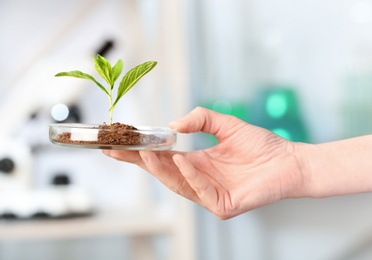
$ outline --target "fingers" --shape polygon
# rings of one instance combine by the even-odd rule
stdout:
[[[226,124],[226,120],[229,116],[212,111],[201,107],[197,107],[185,116],[182,118],[169,124],[169,127],[175,129],[181,133],[193,133],[201,131],[207,133],[211,134],[216,135],[218,131],[220,131],[224,124]]]
[[[164,166],[163,158],[159,157],[161,153],[159,154],[149,151],[140,151],[140,155],[146,166],[149,172],[167,187],[174,192],[201,205],[204,205],[200,199],[194,190],[193,190],[185,179],[180,173],[178,168],[171,157],[166,163],[167,167]]]
[[[149,172],[161,181],[163,182],[164,181],[162,176],[161,174],[163,167],[157,156],[156,156],[154,152],[148,151],[140,151],[139,154],[142,160],[145,164],[146,165]]]
[[[190,162],[182,155],[177,154],[173,156],[173,160],[179,169],[181,173],[188,183],[198,196],[201,202],[201,204],[208,208],[212,208],[216,203],[218,199],[217,197],[217,193],[215,189],[211,183],[202,174],[198,174],[196,170]]]
[[[137,151],[132,151],[114,150],[102,150],[103,153],[108,156],[117,160],[131,163],[140,164],[141,162],[141,158],[138,153]]]
[[[139,154],[146,167],[148,172],[149,172],[169,188],[173,190],[177,187],[180,180],[179,176],[177,176],[177,168],[174,164],[171,158],[168,159],[163,157],[160,160],[156,153],[151,151],[140,151]]]

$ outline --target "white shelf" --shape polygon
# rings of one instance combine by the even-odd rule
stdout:
[[[87,237],[119,234],[131,236],[149,236],[167,234],[171,234],[173,229],[173,222],[156,215],[156,213],[130,214],[118,211],[101,212],[88,217],[60,219],[40,220],[0,221],[0,241],[40,239],[69,239]]]
[[[118,211],[105,211],[91,216],[85,217],[62,219],[0,221],[0,243],[4,242],[19,241],[50,240],[67,239],[82,239],[95,236],[104,236],[121,235],[126,236],[131,240],[130,254],[133,259],[146,260],[153,260],[155,255],[152,238],[163,235],[167,236],[172,240],[177,240],[177,225],[172,221],[164,217],[159,216],[155,211],[151,212],[132,211],[128,212]],[[172,249],[169,256],[169,260],[172,259],[176,252]],[[185,259],[194,259],[187,255]]]

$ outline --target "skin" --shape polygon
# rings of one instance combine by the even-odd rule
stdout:
[[[265,129],[247,123],[235,117],[218,113],[201,107],[197,107],[184,117],[169,124],[169,127],[176,129],[179,133],[195,133],[199,131],[214,135],[218,139],[218,144],[207,149],[188,152],[176,151],[131,151],[103,150],[104,154],[118,160],[135,164],[149,172],[171,190],[178,194],[199,204],[221,219],[228,219],[251,210],[288,198],[316,198],[372,191],[372,160],[368,158],[372,153],[372,136],[367,136],[316,145],[303,143],[295,143],[282,138]]]

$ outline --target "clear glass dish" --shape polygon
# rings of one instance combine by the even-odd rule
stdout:
[[[85,124],[70,124],[61,123],[57,124],[49,124],[49,139],[53,144],[78,148],[104,149],[123,150],[170,150],[175,146],[177,134],[176,130],[164,127],[137,126],[136,129],[109,129],[99,125]]]

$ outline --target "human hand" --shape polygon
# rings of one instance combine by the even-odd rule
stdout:
[[[266,129],[251,125],[233,116],[225,115],[206,109],[198,107],[181,119],[168,125],[181,133],[194,133],[200,131],[214,135],[218,139],[218,144],[207,149],[189,152],[171,151],[127,151],[107,150],[103,151],[106,155],[122,161],[136,164],[152,174],[171,190],[201,205],[216,215],[219,219],[227,219],[248,211],[277,201],[286,198],[299,196],[303,180],[300,167],[294,155],[295,144],[274,134]]]

